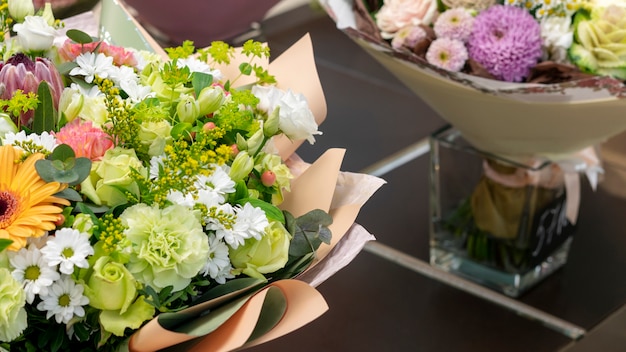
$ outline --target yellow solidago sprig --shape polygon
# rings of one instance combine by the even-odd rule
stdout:
[[[113,82],[109,79],[103,79],[96,76],[94,81],[105,96],[105,103],[107,110],[110,124],[104,127],[104,131],[110,135],[115,145],[124,147],[128,149],[140,149],[141,145],[138,136],[139,127],[134,117],[131,107],[119,97],[120,92],[119,88],[115,87]]]

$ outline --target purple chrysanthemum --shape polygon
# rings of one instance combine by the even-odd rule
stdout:
[[[457,39],[443,38],[438,38],[432,42],[426,54],[426,58],[429,63],[433,65],[447,70],[456,72],[462,69],[468,57],[468,53],[464,43]]]
[[[529,73],[531,68],[535,65],[542,54],[541,47],[542,43],[540,25],[525,9],[511,6],[495,5],[480,13],[474,20],[473,29],[467,44],[470,58],[481,64],[484,68],[498,79],[513,82],[522,81]]]
[[[440,38],[443,37],[460,40],[466,42],[470,35],[471,34],[474,18],[469,11],[461,7],[450,9],[440,14],[435,23],[433,28],[436,36]]]

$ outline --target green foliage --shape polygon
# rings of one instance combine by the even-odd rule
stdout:
[[[87,158],[82,157],[76,158],[73,149],[64,143],[56,147],[52,154],[49,155],[47,159],[38,160],[35,164],[36,170],[41,178],[47,182],[55,182],[66,183],[71,186],[79,184],[89,175],[91,168],[91,161]]]
[[[331,237],[331,233],[328,227],[332,222],[332,216],[321,210],[317,209],[309,212],[295,219],[294,223],[288,225],[288,229],[293,229],[293,236],[289,250],[289,255],[294,257],[303,256],[308,253],[315,252],[322,243],[330,244]]]
[[[68,29],[66,32],[67,37],[73,41],[80,44],[86,44],[90,43],[94,41],[92,37],[88,34],[82,31],[75,29]]]
[[[0,239],[0,252],[1,252],[11,245],[13,242],[12,240],[8,239]]]
[[[39,134],[43,132],[53,131],[56,127],[56,113],[52,96],[49,85],[46,81],[41,81],[38,87],[37,95],[39,102],[38,106],[36,106],[32,128],[33,132]]]
[[[181,46],[169,48],[165,48],[165,52],[166,51],[170,59],[175,59],[186,58],[194,53],[195,49],[193,41],[185,40]]]
[[[220,63],[229,64],[231,59],[233,58],[234,52],[234,48],[228,44],[222,41],[213,41],[210,46],[201,52],[201,55],[207,55],[211,57],[216,63]]]

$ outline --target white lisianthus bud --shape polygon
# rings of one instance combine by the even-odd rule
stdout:
[[[35,10],[34,5],[32,0],[8,0],[8,9],[11,16],[15,21],[19,23],[23,22],[26,17],[34,15]]]
[[[75,119],[79,114],[82,109],[84,102],[84,96],[74,89],[69,87],[65,88],[61,94],[59,101],[59,112],[64,113],[67,121],[69,122]]]
[[[270,138],[278,133],[279,127],[280,106],[277,106],[268,117],[268,118],[263,125],[263,132],[266,138]]]
[[[197,98],[201,116],[210,114],[214,112],[220,108],[223,103],[225,99],[224,91],[219,87],[207,87],[202,89]]]
[[[17,33],[19,43],[25,50],[32,51],[45,51],[51,48],[55,37],[56,30],[46,22],[44,18],[40,16],[27,16],[23,23],[14,24],[13,30]]]
[[[254,161],[246,151],[242,151],[237,154],[232,164],[229,175],[232,180],[236,182],[242,180],[249,175],[252,170],[254,166]]]

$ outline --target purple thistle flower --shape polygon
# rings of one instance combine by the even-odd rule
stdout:
[[[435,23],[433,28],[436,35],[438,38],[444,37],[461,40],[465,43],[471,34],[474,18],[469,11],[462,7],[458,7],[446,11],[439,15]]]
[[[438,38],[432,42],[426,54],[426,58],[429,63],[440,68],[450,71],[459,72],[463,67],[468,57],[468,53],[464,43],[457,39],[443,38]]]
[[[467,44],[470,58],[481,64],[484,68],[498,79],[513,82],[522,81],[541,57],[542,53],[541,47],[542,43],[540,25],[525,9],[511,6],[495,5],[480,13],[474,20],[473,29]]]

